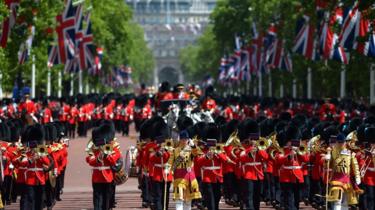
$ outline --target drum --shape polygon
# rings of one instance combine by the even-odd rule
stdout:
[[[114,182],[117,185],[121,185],[123,184],[128,180],[128,176],[124,169],[121,169],[121,170],[115,173]]]

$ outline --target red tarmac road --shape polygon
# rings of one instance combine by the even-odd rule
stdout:
[[[53,209],[56,210],[93,210],[92,199],[91,174],[90,167],[86,164],[85,159],[86,154],[85,151],[86,145],[91,135],[90,131],[87,138],[77,138],[70,141],[68,157],[69,160],[66,173],[64,193],[62,196],[62,201],[58,202]],[[117,187],[116,191],[117,209],[126,210],[142,209],[141,206],[140,192],[137,187],[138,185],[136,178],[131,178],[124,184]],[[130,137],[124,137],[117,135],[118,142],[120,143],[123,154],[132,145],[136,145],[136,135],[134,128],[130,128]],[[4,208],[7,210],[14,210],[19,209],[19,202],[18,202]],[[220,209],[235,209],[222,204]],[[262,204],[262,210],[273,209],[266,207]],[[302,209],[306,210],[313,208],[308,208],[301,204]],[[174,209],[173,201],[171,201],[170,209]]]

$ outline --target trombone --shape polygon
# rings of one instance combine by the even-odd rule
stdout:
[[[360,176],[363,177],[364,177],[368,169],[371,164],[371,162],[374,162],[375,164],[375,157],[372,153],[375,151],[375,147],[373,147],[369,150],[365,150],[363,151],[371,153],[370,154],[365,156],[367,157],[365,158],[363,166],[360,168],[359,173],[360,171]]]

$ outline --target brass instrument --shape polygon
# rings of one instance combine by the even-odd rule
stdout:
[[[161,148],[162,148],[168,151],[173,151],[174,147],[174,143],[172,139],[168,139],[163,143],[161,144]]]
[[[303,144],[302,144],[298,147],[297,152],[297,154],[302,156],[306,154],[307,154],[308,150],[307,145]]]
[[[279,144],[276,138],[278,133],[274,132],[272,133],[271,134],[268,139],[271,141],[271,145],[270,146],[271,150],[270,151],[270,155],[272,159],[275,159],[277,153],[281,153],[283,154],[284,152],[280,145]]]
[[[114,148],[112,143],[108,143],[110,144],[106,144],[101,146],[100,147],[101,152],[103,152],[103,154],[107,155],[111,155],[113,152]]]
[[[374,162],[375,165],[375,157],[372,153],[375,151],[375,147],[373,147],[369,150],[364,150],[364,152],[368,152],[372,155],[366,155],[366,157],[364,161],[364,163],[360,169],[359,172],[360,172],[360,176],[363,178],[365,175],[368,169],[371,164],[371,162]]]
[[[264,150],[268,149],[271,145],[271,143],[268,139],[261,137],[260,136],[259,140],[256,141],[256,148],[259,150]]]
[[[347,144],[348,149],[354,152],[357,152],[361,150],[360,147],[356,146],[356,142],[358,141],[357,132],[355,131],[350,132],[346,137],[346,140],[349,141]]]
[[[322,152],[322,148],[323,149],[320,143],[320,139],[321,137],[322,136],[318,135],[310,139],[308,143],[307,142],[308,150],[313,153],[317,153]]]
[[[34,147],[34,152],[40,156],[47,156],[48,154],[48,150],[46,146],[44,145],[38,145],[35,149]]]

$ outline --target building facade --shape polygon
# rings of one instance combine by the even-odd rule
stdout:
[[[216,0],[126,0],[126,3],[133,9],[134,17],[134,21],[140,24],[144,29],[145,35],[145,39],[155,58],[156,63],[156,67],[154,71],[154,84],[156,85],[163,81],[168,81],[175,85],[178,82],[184,82],[184,75],[181,70],[181,66],[179,62],[179,56],[180,50],[190,44],[194,43],[198,37],[202,34],[205,27],[209,22],[209,16],[216,5]]]

